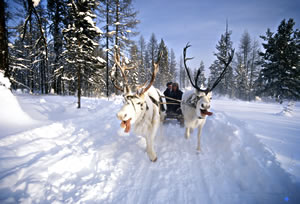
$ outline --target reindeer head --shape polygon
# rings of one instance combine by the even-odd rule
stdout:
[[[114,55],[115,61],[114,69],[119,68],[121,72],[123,80],[123,87],[116,85],[115,80],[112,76],[112,71],[111,74],[111,78],[114,86],[118,89],[123,92],[124,103],[121,109],[117,114],[118,119],[122,121],[121,123],[121,127],[124,128],[126,133],[130,132],[131,124],[135,123],[138,119],[142,117],[145,112],[149,108],[146,103],[145,94],[154,82],[158,69],[159,61],[161,57],[161,53],[160,53],[156,62],[154,63],[152,76],[150,81],[145,83],[142,85],[135,87],[130,87],[128,83],[126,71],[135,67],[128,68],[123,57],[122,64],[121,65],[120,60],[121,59],[117,51]]]
[[[212,94],[212,91],[218,84],[222,79],[226,73],[226,71],[232,60],[234,55],[234,51],[232,48],[231,52],[228,57],[227,62],[225,59],[218,56],[218,59],[223,63],[225,67],[220,75],[211,87],[207,87],[206,89],[201,89],[198,85],[198,79],[201,73],[200,69],[197,70],[197,74],[196,74],[194,82],[191,78],[189,70],[186,64],[187,61],[192,59],[194,58],[187,58],[186,55],[186,51],[191,45],[188,43],[184,49],[183,51],[184,61],[184,66],[192,86],[195,88],[194,99],[196,108],[196,115],[200,118],[205,118],[206,115],[210,116],[213,113],[208,111],[210,107],[210,103]]]

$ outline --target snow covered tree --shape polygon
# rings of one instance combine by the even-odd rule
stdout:
[[[172,80],[172,77],[170,73],[169,66],[169,58],[167,46],[165,44],[163,39],[161,39],[161,41],[159,45],[158,52],[162,51],[162,55],[159,64],[159,70],[154,84],[155,84],[156,87],[159,88],[165,87],[166,83]]]
[[[132,5],[132,0],[105,0],[100,2],[100,17],[105,20],[105,33],[104,33],[106,40],[105,40],[107,56],[106,57],[107,65],[106,63],[107,75],[107,91],[108,89],[108,75],[110,62],[109,55],[113,56],[114,48],[108,45],[111,44],[115,46],[119,47],[122,55],[129,50],[133,42],[130,38],[138,34],[134,30],[136,26],[139,22],[136,18],[137,13],[134,9]],[[117,75],[114,77],[118,79]],[[119,72],[114,72],[117,74]]]
[[[148,44],[147,47],[150,57],[151,65],[152,63],[154,64],[156,56],[157,56],[158,50],[158,46],[156,37],[154,33],[153,32],[151,36]]]
[[[141,83],[143,74],[141,74],[141,70],[143,73],[143,69],[140,69],[140,62],[141,64],[139,57],[139,53],[138,48],[136,44],[133,44],[130,49],[130,62],[128,63],[130,67],[136,67],[128,71],[131,73],[128,75],[128,79],[131,85],[132,84],[134,86],[139,85],[137,84]]]
[[[99,0],[99,4],[98,9],[97,16],[99,16],[101,21],[105,24],[102,28],[104,32],[103,34],[104,36],[103,41],[104,39],[105,49],[106,69],[106,75],[105,79],[106,87],[106,94],[107,98],[109,96],[109,92],[113,92],[112,86],[110,89],[109,82],[109,73],[110,67],[113,62],[110,58],[110,54],[112,54],[110,47],[110,44],[113,44],[113,37],[114,31],[110,31],[114,28],[112,28],[113,24],[113,6],[114,8],[113,1],[115,0]]]
[[[173,49],[171,49],[170,54],[170,64],[169,62],[170,69],[169,67],[170,73],[170,81],[176,81],[177,76],[176,63],[176,59],[175,54]]]
[[[114,44],[120,47],[121,51],[122,50],[127,47],[129,47],[132,42],[129,37],[135,36],[137,33],[133,31],[133,30],[139,22],[136,18],[137,12],[133,10],[132,4],[132,0],[114,0],[112,1],[113,9],[113,15],[114,13],[113,20],[114,30],[112,31],[112,35],[115,39]]]
[[[226,22],[226,29],[225,33],[221,35],[221,38],[216,46],[217,52],[214,54],[217,58],[210,67],[209,66],[210,72],[210,74],[208,82],[210,84],[214,83],[215,81],[220,75],[223,70],[223,64],[218,58],[222,58],[225,59],[227,58],[230,51],[231,51],[232,47],[233,44],[231,40],[231,36],[232,32],[228,30],[228,25]],[[218,86],[216,87],[214,91],[220,94],[229,94],[231,97],[234,89],[233,84],[233,70],[231,65],[229,65],[229,66],[224,77],[220,82]]]
[[[266,35],[260,37],[266,42],[262,44],[265,50],[265,51],[260,53],[263,59],[262,68],[260,75],[261,80],[264,84],[264,87],[259,91],[263,92],[269,96],[273,97],[281,103],[284,99],[300,99],[300,68],[299,64],[300,52],[300,31],[297,29],[294,30],[295,23],[293,19],[289,19],[287,22],[285,19],[279,25],[276,33],[271,32],[270,29],[267,30]]]
[[[259,46],[258,41],[254,40],[252,44],[251,52],[250,55],[249,80],[249,91],[248,100],[254,99],[255,98],[256,90],[255,84],[258,78],[260,70],[260,66],[259,64],[261,60],[260,56],[259,55],[260,50]]]
[[[185,69],[183,63],[183,58],[181,55],[179,63],[179,81],[181,88],[185,88],[186,86],[186,82],[188,81]]]
[[[69,65],[67,70],[65,70],[65,77],[72,81],[76,80],[77,93],[78,99],[78,108],[82,107],[80,102],[82,87],[83,86],[89,87],[89,83],[94,83],[93,79],[95,75],[100,74],[100,68],[103,68],[105,61],[100,57],[95,55],[95,50],[99,44],[97,43],[98,39],[102,32],[99,28],[95,26],[95,22],[92,19],[96,17],[94,13],[94,9],[96,8],[96,2],[93,0],[71,0],[69,4],[68,3],[69,8],[70,20],[68,27],[63,30],[64,37],[66,41],[66,48],[65,55],[68,65]],[[74,77],[74,72],[77,73]]]
[[[52,53],[49,58],[50,58],[49,67],[50,65],[51,70],[50,72],[52,76],[52,89],[53,87],[55,93],[60,94],[64,93],[64,83],[62,78],[64,70],[64,66],[61,65],[65,62],[63,62],[63,58],[62,54],[63,50],[63,37],[62,30],[65,25],[67,25],[68,18],[66,4],[65,0],[64,1],[60,0],[48,0],[47,3],[47,12],[51,23],[49,29],[51,36],[52,34],[53,40],[49,46],[52,52]]]
[[[244,58],[242,54],[241,53],[237,53],[236,56],[236,60],[235,73],[236,71],[235,82],[236,86],[235,91],[235,96],[241,99],[246,100],[247,100],[247,93],[246,91],[248,87],[247,80],[246,80],[248,76],[245,66],[244,62]]]
[[[150,75],[152,68],[154,65],[158,52],[158,46],[156,37],[154,33],[152,33],[152,34],[149,41],[147,45],[147,52],[145,57],[147,58],[146,62],[145,62],[147,66],[145,67],[149,70],[148,71],[147,77],[150,76]]]
[[[12,44],[10,44],[10,57],[11,81],[13,82],[12,87],[15,88],[24,87],[29,88],[31,93],[37,92],[38,93],[48,93],[49,89],[48,85],[50,77],[48,71],[48,51],[47,36],[45,31],[47,26],[47,22],[45,16],[45,11],[42,5],[34,4],[30,1],[23,1],[24,8],[18,15],[26,21],[22,21],[18,27],[17,25],[14,35],[15,42]]]
[[[205,66],[203,61],[201,60],[199,68],[201,73],[200,74],[198,80],[199,81],[194,83],[199,84],[200,88],[201,86],[206,87],[206,80],[204,72],[205,72]],[[193,78],[197,77],[196,76],[197,72],[198,69],[195,69],[194,72],[194,74]]]
[[[245,31],[242,36],[240,40],[239,50],[237,60],[239,61],[237,62],[238,66],[236,68],[237,78],[239,81],[237,84],[237,90],[239,91],[238,95],[243,96],[242,99],[247,100],[249,99],[250,90],[249,77],[250,71],[250,67],[251,59],[250,61],[251,56],[250,56],[252,48],[251,43],[251,38],[248,32],[246,31]]]
[[[146,54],[146,43],[144,38],[141,34],[139,41],[138,42],[138,51],[139,69],[139,75],[140,81],[145,81],[148,79],[145,77],[149,76],[147,74],[148,69],[147,71]]]

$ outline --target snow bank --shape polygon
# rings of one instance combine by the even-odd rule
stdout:
[[[281,112],[277,113],[277,115],[289,117],[292,117],[293,116],[293,112],[295,107],[295,102],[291,101],[289,102],[283,106],[283,110]]]
[[[11,92],[8,88],[10,87],[10,83],[9,83],[8,79],[4,78],[2,73],[0,73],[0,99],[1,97],[0,104],[0,138],[12,132],[17,130],[21,127],[27,126],[33,124],[34,122],[21,108],[16,98]]]

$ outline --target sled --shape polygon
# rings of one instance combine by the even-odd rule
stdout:
[[[174,112],[166,112],[166,117],[165,115],[164,122],[162,123],[167,124],[179,124],[181,126],[185,125],[184,124],[184,119],[182,114]]]

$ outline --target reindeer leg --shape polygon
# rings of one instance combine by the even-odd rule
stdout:
[[[204,123],[202,123],[198,128],[198,135],[197,133],[198,138],[197,147],[197,151],[201,152],[199,151],[201,151],[200,143],[202,130]]]
[[[185,138],[188,139],[190,138],[190,128],[187,128],[186,126],[185,133]]]
[[[156,162],[157,161],[157,157],[156,153],[154,149],[154,142],[155,136],[157,132],[158,128],[158,123],[155,123],[153,129],[152,133],[145,138],[147,138],[146,143],[147,141],[147,153],[149,157],[149,158],[152,162]]]

